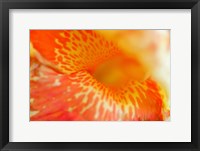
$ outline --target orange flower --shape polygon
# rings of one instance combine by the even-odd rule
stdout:
[[[169,117],[168,92],[166,85],[153,76],[159,63],[155,55],[161,44],[161,40],[152,39],[152,31],[126,30],[68,30],[30,30],[30,42],[31,53],[30,74],[31,78],[30,83],[30,94],[31,100],[30,105],[31,115],[30,119],[33,121],[41,121],[51,120],[49,121],[80,120],[90,121],[97,120],[109,121],[118,120],[165,120]]]

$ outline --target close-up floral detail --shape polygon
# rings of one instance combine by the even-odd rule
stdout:
[[[170,52],[170,36],[168,30],[30,30],[30,120],[33,121],[166,121],[170,120]]]

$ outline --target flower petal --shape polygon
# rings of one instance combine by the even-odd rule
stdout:
[[[108,87],[103,83],[97,80],[92,74],[98,65],[114,56],[122,56],[122,51],[111,41],[105,39],[94,31],[85,30],[85,31],[72,30],[68,31],[60,30],[31,30],[31,83],[30,81],[31,89],[30,109],[31,111],[31,120],[62,120],[113,120],[163,120],[170,115],[167,115],[169,111],[165,104],[166,97],[161,87],[152,79],[143,79],[143,68],[139,66],[136,60],[130,63],[126,61],[125,65],[130,64],[134,69],[130,74],[130,81],[125,78],[130,83],[121,89],[112,89]],[[117,59],[117,64],[121,64],[123,70],[118,70],[125,72],[125,71],[130,72],[129,67],[128,69],[124,68],[123,61]],[[104,81],[108,81],[110,79],[105,77]],[[108,63],[113,69],[113,64]],[[102,73],[98,71],[98,76]],[[138,65],[138,69],[134,68]]]
[[[37,57],[43,60],[49,65],[54,68],[58,69],[60,72],[69,74],[77,71],[84,70],[92,70],[94,67],[96,65],[110,57],[120,52],[118,48],[110,41],[105,40],[105,39],[94,31],[88,30],[67,30],[69,31],[63,30],[31,30],[30,33],[31,46],[37,51],[38,55]]]
[[[101,83],[97,81],[86,71],[82,71],[69,75],[59,74],[52,70],[42,65],[38,66],[38,67],[34,69],[31,79],[31,100],[32,100],[30,108],[32,112],[36,112],[31,116],[31,120],[52,120],[98,120],[163,120],[162,109],[162,101],[163,97],[160,92],[160,89],[155,82],[149,79],[144,82],[131,82],[127,87],[127,88],[118,92],[112,90],[106,87]],[[33,64],[37,64],[36,62]]]

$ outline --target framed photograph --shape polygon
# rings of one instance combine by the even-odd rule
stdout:
[[[105,150],[142,150],[146,151],[155,149],[164,150],[191,150],[196,151],[200,150],[200,105],[198,92],[199,86],[199,74],[200,68],[199,64],[200,8],[200,2],[196,0],[165,0],[161,1],[153,0],[149,1],[143,0],[110,0],[106,1],[100,0],[95,1],[47,0],[0,0],[0,29],[1,37],[0,50],[1,62],[0,66],[1,84],[1,108],[0,112],[1,118],[1,150]]]

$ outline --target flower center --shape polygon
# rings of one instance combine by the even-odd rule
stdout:
[[[95,80],[96,79],[100,82],[104,84],[106,86],[113,88],[120,88],[126,85],[130,80],[134,80],[141,81],[145,78],[145,71],[141,64],[137,61],[135,59],[119,55],[121,56],[116,56],[108,59],[95,67],[94,66],[94,71],[90,73],[94,76]]]

